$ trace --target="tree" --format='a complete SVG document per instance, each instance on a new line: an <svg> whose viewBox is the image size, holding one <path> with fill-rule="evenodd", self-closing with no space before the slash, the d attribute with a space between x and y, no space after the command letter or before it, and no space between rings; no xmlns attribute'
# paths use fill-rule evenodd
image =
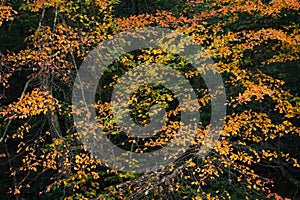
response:
<svg viewBox="0 0 300 200"><path fill-rule="evenodd" d="M1 50L1 70L0 83L2 83L0 137L4 156L0 158L6 160L10 173L9 191L7 198L51 199L55 198L76 199L100 198L105 199L249 199L279 199L283 196L296 198L300 180L299 173L299 125L300 101L297 89L291 88L292 82L283 79L290 76L279 67L293 65L293 74L299 73L299 2L295 0L269 2L257 0L249 1L203 1L179 2L183 9L178 9L177 13L161 10L150 13L134 12L129 16L115 12L119 2L113 0L97 1L33 1L22 3L15 10L7 3L0 7L0 21L5 29L8 23L14 24L13 18L21 18L30 15L35 23L26 34L25 46L20 49ZM72 114L83 114L71 102L72 85L80 65L86 58L89 52L99 43L120 32L146 26L156 26L171 29L188 35L200 45L204 47L214 61L214 65L222 75L226 89L227 101L227 113L223 130L212 151L202 158L196 155L209 128L210 97L201 77L190 68L187 61L169 52L158 49L146 49L129 52L119 58L108 68L100 82L102 88L96 106L99 122L105 125L104 129L111 132L111 140L117 143L126 140L121 148L127 149L137 142L144 150L163 145L168 141L159 137L141 144L134 138L127 141L113 121L109 96L118 79L127 71L140 65L150 63L170 64L178 71L186 76L197 92L204 118L202 126L197 133L198 138L190 147L189 151L173 163L157 171L147 171L141 174L120 171L106 167L84 148L73 122ZM148 85L140 88L133 98L131 115L137 117L139 123L147 123L147 115L137 116L139 112L145 113L155 100L169 108L176 109L176 97L165 88L158 85ZM22 93L10 100L4 95L15 89L9 86L18 83L17 76L22 76L25 81L17 87ZM168 130L176 129L178 119L176 111L166 131L168 140ZM278 186L282 186L280 182L286 183L291 189L289 193L278 190Z"/></svg>

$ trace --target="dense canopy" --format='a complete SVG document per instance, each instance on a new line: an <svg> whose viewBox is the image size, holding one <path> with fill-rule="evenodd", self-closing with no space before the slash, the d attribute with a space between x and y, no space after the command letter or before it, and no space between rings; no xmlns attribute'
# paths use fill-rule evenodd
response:
<svg viewBox="0 0 300 200"><path fill-rule="evenodd" d="M300 173L300 91L298 86L300 75L300 2L296 0L198 0L192 1L176 0L122 0L9 0L0 2L0 67L0 195L4 199L208 199L300 199ZM184 154L173 162L157 170L147 170L142 173L118 170L107 166L84 147L73 116L86 114L72 103L72 91L77 72L92 50L100 43L128 30L134 30L141 27L154 27L165 28L187 36L203 48L213 61L213 66L221 74L226 92L226 114L222 131L213 148L203 156L197 154L210 127L211 95L202 78L185 58L164 49L154 48L138 49L119 56L106 70L99 81L94 105L99 123L109 133L107 137L121 148L130 151L137 151L142 154L162 147L175 136L180 124L180 115L176 94L161 85L144 85L133 94L129 103L132 117L141 125L149 123L148 109L155 104L163 106L169 114L170 121L163 129L162 135L145 140L139 140L124 134L114 120L110 96L122 75L140 66L153 63L170 66L186 77L197 95L201 117L195 139Z"/></svg>

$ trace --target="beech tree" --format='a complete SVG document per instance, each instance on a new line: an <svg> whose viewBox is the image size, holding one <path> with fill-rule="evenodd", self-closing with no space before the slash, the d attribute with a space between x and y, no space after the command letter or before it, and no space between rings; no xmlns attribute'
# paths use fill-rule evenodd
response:
<svg viewBox="0 0 300 200"><path fill-rule="evenodd" d="M176 8L167 10L165 5L172 1L158 1L162 10L133 9L131 15L120 13L124 8L119 5L127 3L114 0L90 1L52 0L51 1L2 1L0 8L0 32L6 32L23 18L32 21L24 31L24 43L16 49L1 49L0 78L1 89L0 100L0 140L1 146L0 159L4 161L2 165L5 188L5 198L10 199L203 199L270 199L297 198L300 181L299 172L299 134L300 100L296 83L299 76L299 54L300 50L299 15L300 3L296 0L287 0L267 1L257 0L245 1L241 0L181 1L176 2ZM114 123L110 96L118 80L126 72L138 66L153 63L172 66L189 80L196 92L203 118L196 134L197 138L182 157L158 170L151 170L141 173L129 172L107 167L84 147L72 116L84 114L72 102L72 91L77 72L92 50L100 43L124 31L143 27L155 27L166 28L188 36L204 48L206 53L213 59L215 68L221 73L226 91L226 105L227 111L223 128L212 150L200 157L197 153L201 147L209 128L211 98L203 80L190 66L188 62L179 56L165 50L152 48L140 49L124 54L110 65L100 81L95 106L99 122L110 134L110 139L129 152L133 144L140 153L166 144L178 127L178 110L176 111L176 96L158 85L141 87L132 97L132 112L141 124L146 124L149 118L137 114L147 112L155 101L167 108L173 121L165 128L165 138L158 137L148 141L138 141L134 138L127 138ZM136 0L132 6L147 6ZM291 69L292 73L284 73L283 69ZM279 190L284 184L290 187Z"/></svg>

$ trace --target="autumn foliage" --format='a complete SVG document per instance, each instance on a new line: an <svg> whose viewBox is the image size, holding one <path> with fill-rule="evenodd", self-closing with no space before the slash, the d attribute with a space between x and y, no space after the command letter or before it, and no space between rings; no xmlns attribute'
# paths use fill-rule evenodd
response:
<svg viewBox="0 0 300 200"><path fill-rule="evenodd" d="M300 17L300 2L296 0L286 0L266 1L262 0L190 1L157 1L163 5L174 4L174 8L160 7L154 12L143 12L147 5L135 0L135 6L140 8L139 13L120 14L122 5L130 1L103 0L91 1L54 0L48 1L37 0L19 1L10 1L0 2L0 34L11 31L9 27L18 27L23 30L24 40L17 48L0 49L0 159L3 193L7 199L153 199L268 199L299 198L300 173L300 129L299 125L300 103L298 84L299 79L300 39L299 21ZM112 120L109 95L118 78L127 70L143 64L151 63L170 64L192 81L197 92L203 118L197 134L198 139L190 147L189 151L181 158L160 170L138 173L120 171L107 167L88 152L81 142L72 118L73 114L82 114L72 103L72 87L78 70L88 54L97 44L120 32L146 26L161 27L171 29L189 36L206 50L212 58L224 81L227 99L227 112L223 129L213 149L203 157L199 157L197 153L209 126L210 97L201 77L188 70L188 63L177 55L158 49L144 49L126 54L116 60L109 68L101 82L103 96L95 102L99 120L106 130L111 130L111 139L116 141L125 140L124 149L138 142L134 138L126 139ZM160 88L141 88L147 95L151 94L160 98L144 101L136 111L152 105L151 101L158 101L162 104L174 105L175 96L165 92ZM162 145L166 142L158 139L144 142L140 151ZM166 130L177 128L178 124L175 119ZM130 104L137 105L137 96Z"/></svg>

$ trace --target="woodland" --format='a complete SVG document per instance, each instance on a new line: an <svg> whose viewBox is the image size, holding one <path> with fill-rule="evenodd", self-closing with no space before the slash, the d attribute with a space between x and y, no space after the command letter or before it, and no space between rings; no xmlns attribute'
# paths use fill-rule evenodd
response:
<svg viewBox="0 0 300 200"><path fill-rule="evenodd" d="M261 200L300 199L300 91L299 87L300 71L300 0L294 0L140 0L0 0L0 199L8 200L97 199L186 199L199 200L238 199ZM155 104L161 105L170 113L168 125L164 125L162 133L144 140L124 134L114 121L114 115L110 107L112 91L122 75L138 66L153 63L171 66L188 80L196 94L201 116L195 139L184 154L173 162L156 170L147 170L143 172L127 171L112 168L93 156L83 143L74 120L75 115L88 115L72 104L72 91L78 70L89 54L97 45L123 32L144 27L156 27L168 29L187 36L203 48L213 61L213 66L221 74L226 92L226 114L223 127L211 150L201 157L197 154L210 127L212 97L201 76L184 58L165 49L152 48L140 49L125 53L109 65L99 81L94 105L99 123L107 133L107 138L124 150L145 153L161 148L176 136L181 119L176 95L166 88L159 85L145 85L133 94L130 102L131 116L141 125L146 125L149 121L148 109Z"/></svg>

